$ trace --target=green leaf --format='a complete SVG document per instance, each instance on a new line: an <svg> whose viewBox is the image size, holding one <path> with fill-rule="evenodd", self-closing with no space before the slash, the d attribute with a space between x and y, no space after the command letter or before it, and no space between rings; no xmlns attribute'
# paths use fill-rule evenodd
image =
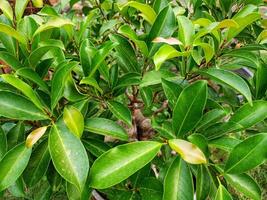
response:
<svg viewBox="0 0 267 200"><path fill-rule="evenodd" d="M132 116L131 111L128 109L129 108L120 103L116 101L110 101L106 104L108 104L108 107L111 112L119 119L126 123L127 125L132 126Z"/></svg>
<svg viewBox="0 0 267 200"><path fill-rule="evenodd" d="M25 197L24 184L22 177L19 177L8 189L8 190L14 198L15 197Z"/></svg>
<svg viewBox="0 0 267 200"><path fill-rule="evenodd" d="M33 36L34 37L38 34L40 34L42 32L50 29L63 27L68 26L73 26L74 24L68 19L66 19L58 17L51 17L48 22L45 23L40 26L39 27L35 32Z"/></svg>
<svg viewBox="0 0 267 200"><path fill-rule="evenodd" d="M231 137L222 137L214 140L209 141L209 146L221 149L229 152L230 151L238 144L242 141Z"/></svg>
<svg viewBox="0 0 267 200"><path fill-rule="evenodd" d="M215 54L214 49L210 44L206 43L194 43L194 46L198 46L202 48L204 52L206 63L207 63L213 58L214 54Z"/></svg>
<svg viewBox="0 0 267 200"><path fill-rule="evenodd" d="M196 145L184 140L178 139L172 139L168 141L169 146L180 155L182 159L191 164L203 164L207 163L207 160L204 154Z"/></svg>
<svg viewBox="0 0 267 200"><path fill-rule="evenodd" d="M173 128L177 136L182 136L193 129L201 119L203 110L205 106L207 98L207 85L206 81L198 81L191 85L190 85L183 90L180 95L177 101L173 111Z"/></svg>
<svg viewBox="0 0 267 200"><path fill-rule="evenodd" d="M85 120L85 130L88 131L98 134L108 136L110 136L124 141L128 141L128 136L125 130L119 125L115 122L111 120L103 118L90 118Z"/></svg>
<svg viewBox="0 0 267 200"><path fill-rule="evenodd" d="M91 77L87 77L83 78L80 82L80 84L86 84L91 86L98 90L102 95L103 93L103 91L100 87L95 79Z"/></svg>
<svg viewBox="0 0 267 200"><path fill-rule="evenodd" d="M170 81L163 79L162 80L162 86L165 94L168 100L168 102L171 106L173 108L176 103L179 96L183 89L180 85L171 81Z"/></svg>
<svg viewBox="0 0 267 200"><path fill-rule="evenodd" d="M167 44L162 45L160 48L156 53L153 58L154 63L155 65L155 69L158 70L159 70L161 66L165 61L176 57L187 56L189 55L189 52L180 52L178 51L173 47Z"/></svg>
<svg viewBox="0 0 267 200"><path fill-rule="evenodd" d="M44 108L43 104L40 100L36 93L33 90L31 86L21 80L17 78L13 75L9 74L4 74L0 77L3 78L5 82L9 83L11 85L19 90L33 102L39 109L43 110Z"/></svg>
<svg viewBox="0 0 267 200"><path fill-rule="evenodd" d="M59 61L62 61L64 59L64 55L62 51L58 46L50 45L45 45L47 46L42 46L38 48L31 52L30 56L28 57L29 63L33 68L37 68L36 67L40 61L46 54L51 52L54 56L56 56Z"/></svg>
<svg viewBox="0 0 267 200"><path fill-rule="evenodd" d="M43 120L48 119L48 116L34 105L32 102L25 98L19 95L15 94L11 92L4 91L0 91L0 115L8 118L22 120ZM13 100L16 99L16 101Z"/></svg>
<svg viewBox="0 0 267 200"><path fill-rule="evenodd" d="M38 182L40 182L42 178L45 174L47 170L51 159L48 147L48 141L46 140L42 142L34 149L34 150L27 166L23 174L23 179L27 185L27 186L31 187L35 186Z"/></svg>
<svg viewBox="0 0 267 200"><path fill-rule="evenodd" d="M111 50L118 45L118 43L110 41L107 41L109 42L104 43L94 56L92 60L91 70L89 74L89 77L92 77L95 73L98 68L99 68L101 64L110 53Z"/></svg>
<svg viewBox="0 0 267 200"><path fill-rule="evenodd" d="M8 150L9 150L14 147L18 144L22 143L25 139L25 127L23 121L20 121L18 122L8 131L6 135L7 137Z"/></svg>
<svg viewBox="0 0 267 200"><path fill-rule="evenodd" d="M113 148L100 156L94 163L91 169L89 177L90 186L94 188L101 189L107 188L117 184L124 180L142 168L152 160L160 150L162 144L157 142L147 141L141 142L135 142L127 144L116 146L118 147Z"/></svg>
<svg viewBox="0 0 267 200"><path fill-rule="evenodd" d="M194 27L192 21L186 17L184 16L178 16L177 18L179 27L178 32L178 39L183 43L185 47L191 46L193 42L194 31Z"/></svg>
<svg viewBox="0 0 267 200"><path fill-rule="evenodd" d="M68 106L64 108L63 114L63 118L64 122L69 129L73 134L79 138L81 138L84 128L84 120L83 116L80 111L76 108L72 106Z"/></svg>
<svg viewBox="0 0 267 200"><path fill-rule="evenodd" d="M228 191L226 190L224 186L220 184L215 197L215 200L232 200L232 198Z"/></svg>
<svg viewBox="0 0 267 200"><path fill-rule="evenodd" d="M161 181L160 182L157 178L151 177L147 177L142 180L139 187L141 196L142 196L142 199L149 199L158 200L162 200L163 189Z"/></svg>
<svg viewBox="0 0 267 200"><path fill-rule="evenodd" d="M249 128L258 123L262 121L266 118L267 118L267 102L265 101L260 100L258 101L253 101L253 106L252 106L248 103L239 108L233 115L230 119L229 122L232 126L231 130L238 131L240 131Z"/></svg>
<svg viewBox="0 0 267 200"><path fill-rule="evenodd" d="M61 118L57 123L52 126L49 136L49 149L52 160L57 172L69 182L73 184L81 191L83 190L87 177L89 169L89 163L86 151L83 145L80 140L71 133L65 125Z"/></svg>
<svg viewBox="0 0 267 200"><path fill-rule="evenodd" d="M7 0L0 0L0 8L6 17L11 21L13 21L13 12L12 8Z"/></svg>
<svg viewBox="0 0 267 200"><path fill-rule="evenodd" d="M126 72L136 72L140 71L140 69L135 52L132 46L127 39L121 36L116 34L113 34L109 36L110 40L114 42L120 44L115 47L116 52L116 56L118 60L119 65L125 73Z"/></svg>
<svg viewBox="0 0 267 200"><path fill-rule="evenodd" d="M238 23L239 27L237 28L230 28L227 34L227 41L229 41L235 37L249 25L258 20L262 17L261 16L260 14L255 12L256 13L252 13L244 17L237 17L233 19Z"/></svg>
<svg viewBox="0 0 267 200"><path fill-rule="evenodd" d="M2 128L0 126L0 160L3 158L7 150L7 139L5 134Z"/></svg>
<svg viewBox="0 0 267 200"><path fill-rule="evenodd" d="M64 63L59 66L53 75L52 81L51 92L51 108L54 109L62 96L63 95L65 83L67 78L69 74L72 70L77 64L76 62L71 62L67 63Z"/></svg>
<svg viewBox="0 0 267 200"><path fill-rule="evenodd" d="M18 70L18 69L23 67L23 66L17 58L13 55L9 53L4 51L0 51L0 59L4 62L14 70Z"/></svg>
<svg viewBox="0 0 267 200"><path fill-rule="evenodd" d="M248 175L246 174L225 174L223 175L227 182L228 183L238 191L242 193L248 197L254 200L261 200L261 189L257 183L256 184L255 180Z"/></svg>
<svg viewBox="0 0 267 200"><path fill-rule="evenodd" d="M19 177L23 172L27 165L31 155L32 150L27 148L26 147L24 143L21 143L9 151L0 162L0 170L1 168L0 175L0 191L2 191L13 184Z"/></svg>
<svg viewBox="0 0 267 200"><path fill-rule="evenodd" d="M140 50L145 56L148 56L148 48L145 42L141 40L140 41L137 35L131 28L129 25L126 24L121 26L120 27L118 31L118 33L119 33L132 40Z"/></svg>
<svg viewBox="0 0 267 200"><path fill-rule="evenodd" d="M166 38L171 37L177 28L176 23L176 19L172 8L170 7L172 6L166 6L165 8L161 10L161 11L157 16L157 17L152 27L151 28L149 33L147 39L149 50L149 55L151 56L155 54L155 53L161 45L162 44L154 44L153 41L155 38L160 37Z"/></svg>
<svg viewBox="0 0 267 200"><path fill-rule="evenodd" d="M131 1L121 6L120 5L120 9L122 9L126 7L131 7L135 8L140 11L141 11L141 14L140 15L148 22L152 25L153 24L155 20L157 15L156 14L154 10L149 5L141 3L135 1Z"/></svg>
<svg viewBox="0 0 267 200"><path fill-rule="evenodd" d="M267 89L267 80L264 75L267 73L267 69L266 65L262 64L259 64L258 68L257 66L257 70L254 76L255 83L256 87L256 95L255 93L256 98L262 98L264 96Z"/></svg>
<svg viewBox="0 0 267 200"><path fill-rule="evenodd" d="M92 60L92 58L95 53L93 47L91 47L89 39L85 39L81 44L80 47L79 56L80 54L80 59L83 70L85 76L88 76L90 72L91 68Z"/></svg>
<svg viewBox="0 0 267 200"><path fill-rule="evenodd" d="M219 121L220 120L227 115L227 112L225 110L219 109L214 109L204 114L201 120L198 124L197 126L197 130L204 130L208 128L212 125Z"/></svg>
<svg viewBox="0 0 267 200"><path fill-rule="evenodd" d="M200 165L198 168L197 172L196 181L196 194L197 200L206 200L208 197L210 192L211 182L207 167L203 165Z"/></svg>
<svg viewBox="0 0 267 200"><path fill-rule="evenodd" d="M19 68L16 72L16 74L22 77L31 81L36 84L45 92L49 94L50 93L49 88L47 85L36 72L30 68L26 67L22 67L24 68Z"/></svg>
<svg viewBox="0 0 267 200"><path fill-rule="evenodd" d="M83 140L83 143L86 149L87 150L92 154L97 157L101 156L104 153L110 149L110 146L105 143L102 141L90 139L86 140Z"/></svg>
<svg viewBox="0 0 267 200"><path fill-rule="evenodd" d="M13 28L5 24L1 23L0 24L0 32L2 32L14 38L18 41L24 45L27 45L27 39L24 35L17 31Z"/></svg>
<svg viewBox="0 0 267 200"><path fill-rule="evenodd" d="M248 101L252 106L252 99L250 90L246 82L240 77L234 73L226 70L213 68L209 68L211 69L200 71L199 72L199 73L205 76L207 76L214 80L218 82L226 85L236 90L242 94Z"/></svg>
<svg viewBox="0 0 267 200"><path fill-rule="evenodd" d="M267 151L265 147L267 146L267 133L261 133L252 136L246 139L234 147L230 154L228 159L226 163L224 171L231 174L237 173L239 174L247 171L256 167L264 162L266 158L266 155Z"/></svg>
<svg viewBox="0 0 267 200"><path fill-rule="evenodd" d="M29 0L18 0L20 1L16 1L15 4L15 14L17 22L19 22L21 19L24 13L25 9L29 2Z"/></svg>
<svg viewBox="0 0 267 200"><path fill-rule="evenodd" d="M164 187L163 200L193 200L194 198L194 191L193 180L191 172L188 166L183 160L178 157L177 156L170 166L165 177L164 182Z"/></svg>
<svg viewBox="0 0 267 200"><path fill-rule="evenodd" d="M162 79L170 80L177 80L177 77L175 77L175 74L169 71L165 70L157 70L159 71L154 70L153 71L149 71L144 74L143 77L142 82L141 80L140 86L141 88L154 85L160 84ZM178 79L179 81L179 78Z"/></svg>

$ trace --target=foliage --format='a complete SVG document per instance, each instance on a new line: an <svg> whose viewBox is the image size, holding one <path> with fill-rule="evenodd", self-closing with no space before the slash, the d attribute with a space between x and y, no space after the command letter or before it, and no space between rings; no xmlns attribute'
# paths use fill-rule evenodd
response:
<svg viewBox="0 0 267 200"><path fill-rule="evenodd" d="M211 199L220 200L232 199L235 194L234 190L251 199L258 200L262 199L262 189L248 173L267 160L267 135L266 131L267 105L266 95L267 85L267 45L267 18L260 11L265 9L263 0L189 0L179 1L159 0L145 1L103 0L89 1L65 0L53 6L46 5L40 0L29 2L40 9L37 13L24 14L29 0L16 1L15 5L5 0L0 0L0 63L2 71L0 77L0 196L23 197L29 199L50 199L59 194L72 199L97 199L101 196L106 199L136 199L193 200L195 195L198 200ZM224 155L223 159L219 159L219 153Z"/></svg>

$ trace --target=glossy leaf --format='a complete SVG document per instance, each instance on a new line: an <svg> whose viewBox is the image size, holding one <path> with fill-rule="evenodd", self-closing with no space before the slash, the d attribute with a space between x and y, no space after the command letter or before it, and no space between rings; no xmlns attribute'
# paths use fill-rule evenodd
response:
<svg viewBox="0 0 267 200"><path fill-rule="evenodd" d="M0 126L0 160L3 158L7 150L7 139L5 134L2 128Z"/></svg>
<svg viewBox="0 0 267 200"><path fill-rule="evenodd" d="M49 21L44 24L43 24L40 26L39 27L35 32L33 36L34 37L38 34L39 34L44 31L54 28L59 28L65 26L71 26L74 24L68 19L66 19L58 17L54 17L50 19L49 20Z"/></svg>
<svg viewBox="0 0 267 200"><path fill-rule="evenodd" d="M73 134L79 138L81 137L84 129L84 120L83 116L80 111L76 108L72 106L68 106L64 108L63 117L64 122L69 129Z"/></svg>
<svg viewBox="0 0 267 200"><path fill-rule="evenodd" d="M149 141L145 141L141 142L137 142L121 145L114 148L101 155L94 163L91 169L89 177L90 185L91 187L99 189L104 189L119 183L127 178L139 170L151 161L157 154L161 147L161 143Z"/></svg>
<svg viewBox="0 0 267 200"><path fill-rule="evenodd" d="M13 12L12 8L7 0L0 0L0 8L6 17L10 19L12 22L13 18Z"/></svg>
<svg viewBox="0 0 267 200"><path fill-rule="evenodd" d="M130 7L136 8L137 10L141 11L141 14L140 15L147 21L151 24L153 24L156 18L156 14L154 10L149 5L141 3L134 1L130 1L127 3L120 7L122 8L120 9L122 9L129 6Z"/></svg>
<svg viewBox="0 0 267 200"><path fill-rule="evenodd" d="M176 199L183 200L193 200L194 198L194 190L193 181L192 177L191 172L188 166L183 160L178 157L176 157L170 166L165 177L164 182L164 187L163 200L178 200Z"/></svg>
<svg viewBox="0 0 267 200"><path fill-rule="evenodd" d="M194 27L191 21L187 17L183 16L178 16L178 18L177 18L179 26L178 35L179 40L183 43L185 47L190 46L193 42L194 31Z"/></svg>
<svg viewBox="0 0 267 200"><path fill-rule="evenodd" d="M226 190L224 186L220 184L220 185L217 191L215 198L215 200L232 200L232 198L228 191Z"/></svg>
<svg viewBox="0 0 267 200"><path fill-rule="evenodd" d="M226 173L237 173L239 174L247 171L256 167L264 162L266 158L266 153L267 151L265 147L266 147L267 143L267 134L265 133L261 133L250 137L246 139L242 142L235 146L231 152L227 161L224 169Z"/></svg>
<svg viewBox="0 0 267 200"><path fill-rule="evenodd" d="M46 140L38 144L38 145L34 150L27 166L23 174L23 178L25 182L29 187L33 187L36 184L41 181L42 178L45 174L47 170L51 159L48 147L48 141Z"/></svg>
<svg viewBox="0 0 267 200"><path fill-rule="evenodd" d="M81 191L83 190L86 181L89 168L89 163L87 155L85 149L80 140L71 133L65 125L61 118L57 123L52 126L49 136L49 149L52 160L55 167L59 174L65 179L69 182L73 184Z"/></svg>
<svg viewBox="0 0 267 200"><path fill-rule="evenodd" d="M5 24L1 23L0 24L0 32L4 33L14 38L18 41L24 45L26 45L27 44L27 40L25 36L24 35L17 31L13 28Z"/></svg>
<svg viewBox="0 0 267 200"><path fill-rule="evenodd" d="M155 69L158 70L159 70L162 64L167 60L177 57L185 56L189 55L189 52L181 52L177 51L174 47L171 46L166 44L167 45L163 45L156 53L153 58L153 60L155 64Z"/></svg>
<svg viewBox="0 0 267 200"><path fill-rule="evenodd" d="M39 109L43 109L44 107L42 103L37 95L29 85L13 75L7 74L3 74L5 75L1 75L1 79L2 77L5 81L6 82L10 84L14 87L21 91L24 95L28 97Z"/></svg>
<svg viewBox="0 0 267 200"><path fill-rule="evenodd" d="M56 106L56 105L62 96L63 95L64 87L65 82L67 77L71 71L77 64L76 62L68 62L70 63L65 63L60 65L54 74L52 79L51 96L51 107L53 110Z"/></svg>
<svg viewBox="0 0 267 200"><path fill-rule="evenodd" d="M9 53L4 51L0 51L0 59L3 61L9 66L13 69L15 70L19 70L18 69L23 67L23 66L17 58L13 55Z"/></svg>
<svg viewBox="0 0 267 200"><path fill-rule="evenodd" d="M98 134L108 136L110 136L124 141L128 141L128 136L125 130L119 125L115 122L111 120L103 118L90 118L85 120L85 130L88 131Z"/></svg>
<svg viewBox="0 0 267 200"><path fill-rule="evenodd" d="M22 120L43 120L48 119L48 116L35 106L32 102L25 98L19 95L15 94L11 92L4 91L0 91L0 115L8 118ZM13 100L16 99L16 101Z"/></svg>
<svg viewBox="0 0 267 200"><path fill-rule="evenodd" d="M172 139L168 141L168 143L172 149L178 153L181 157L182 159L191 164L203 164L207 163L207 160L203 152L195 145L191 143L184 140L178 139Z"/></svg>
<svg viewBox="0 0 267 200"><path fill-rule="evenodd" d="M24 13L24 11L26 7L29 2L29 0L19 0L21 1L16 1L15 6L15 13L17 22L20 21Z"/></svg>
<svg viewBox="0 0 267 200"><path fill-rule="evenodd" d="M236 90L242 94L248 101L252 106L252 99L250 90L246 82L240 77L234 73L226 70L213 68L210 68L210 69L203 71L200 72L201 75L207 76L214 80L218 82L226 85Z"/></svg>
<svg viewBox="0 0 267 200"><path fill-rule="evenodd" d="M0 175L0 191L2 191L13 184L19 177L23 172L27 165L31 155L32 150L27 148L26 147L24 143L21 143L9 151L0 162L0 170L1 168Z"/></svg>
<svg viewBox="0 0 267 200"><path fill-rule="evenodd" d="M119 119L123 121L128 125L131 126L132 124L132 118L131 111L128 109L129 108L120 103L116 101L109 101L108 103L108 107L113 114Z"/></svg>
<svg viewBox="0 0 267 200"><path fill-rule="evenodd" d="M173 128L177 136L182 136L193 129L201 119L203 110L205 106L207 97L207 83L204 81L199 81L185 88L181 93L177 101L173 111Z"/></svg>
<svg viewBox="0 0 267 200"><path fill-rule="evenodd" d="M255 180L248 175L246 174L224 174L224 177L229 184L233 187L240 192L244 194L248 197L254 200L261 200L261 190L259 186L255 181Z"/></svg>

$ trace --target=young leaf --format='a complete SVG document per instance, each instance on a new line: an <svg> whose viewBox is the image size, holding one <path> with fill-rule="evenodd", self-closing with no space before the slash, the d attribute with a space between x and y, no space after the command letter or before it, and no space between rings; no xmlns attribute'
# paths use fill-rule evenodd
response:
<svg viewBox="0 0 267 200"><path fill-rule="evenodd" d="M17 31L13 28L12 27L2 23L0 23L0 32L2 32L14 38L22 44L25 45L27 45L27 39L24 35Z"/></svg>
<svg viewBox="0 0 267 200"><path fill-rule="evenodd" d="M108 107L113 114L119 119L125 122L127 125L132 126L132 118L131 111L128 109L129 108L120 103L116 101L110 101L106 104L108 104Z"/></svg>
<svg viewBox="0 0 267 200"><path fill-rule="evenodd" d="M189 55L189 52L180 52L178 51L173 47L167 44L161 46L159 50L156 53L153 58L153 60L155 64L155 69L158 70L159 70L161 66L165 61L176 57L185 56Z"/></svg>
<svg viewBox="0 0 267 200"><path fill-rule="evenodd" d="M1 168L0 175L0 191L2 191L12 185L19 177L23 172L27 165L31 155L32 150L26 147L24 143L21 143L9 151L0 162L0 170Z"/></svg>
<svg viewBox="0 0 267 200"><path fill-rule="evenodd" d="M163 200L193 200L194 198L194 189L192 175L190 170L188 166L183 160L178 157L176 157L170 166L165 177L164 182L164 187Z"/></svg>
<svg viewBox="0 0 267 200"><path fill-rule="evenodd" d="M85 120L85 130L88 131L98 134L103 135L110 136L124 141L128 141L128 136L125 130L119 125L113 121L108 119L102 118L90 118Z"/></svg>
<svg viewBox="0 0 267 200"><path fill-rule="evenodd" d="M7 0L0 0L0 8L6 17L11 21L13 21L13 12L12 8Z"/></svg>
<svg viewBox="0 0 267 200"><path fill-rule="evenodd" d="M178 33L178 39L183 43L185 47L192 45L193 41L194 32L194 28L193 24L190 19L184 16L178 16L177 18L179 26Z"/></svg>
<svg viewBox="0 0 267 200"><path fill-rule="evenodd" d="M47 129L47 126L43 126L43 127L38 128L33 131L27 136L26 142L25 146L26 144L26 147L31 148L32 148L32 147L45 133Z"/></svg>
<svg viewBox="0 0 267 200"><path fill-rule="evenodd" d="M29 161L29 163L25 170L23 174L23 179L27 185L27 186L32 187L42 180L42 178L45 174L47 170L51 159L50 156L47 139L42 142L35 148Z"/></svg>
<svg viewBox="0 0 267 200"><path fill-rule="evenodd" d="M0 115L8 118L22 120L43 120L48 119L48 116L34 105L32 102L25 98L19 95L15 94L11 92L4 91L0 91ZM16 99L15 101L13 100Z"/></svg>
<svg viewBox="0 0 267 200"><path fill-rule="evenodd" d="M74 24L68 19L66 19L58 17L53 17L49 19L49 21L44 24L43 24L40 26L39 27L35 32L33 36L34 37L38 34L44 31L54 28L58 28L66 26L73 26Z"/></svg>
<svg viewBox="0 0 267 200"><path fill-rule="evenodd" d="M256 167L264 162L266 158L266 155L267 151L265 147L267 146L267 133L261 133L252 136L246 139L242 142L235 146L231 152L227 161L225 167L224 171L227 173L233 174L235 173L239 174L247 171Z"/></svg>
<svg viewBox="0 0 267 200"><path fill-rule="evenodd" d="M256 184L255 180L248 175L244 173L245 174L224 174L224 177L228 183L238 191L242 193L248 197L254 200L261 200L261 189L257 183Z"/></svg>
<svg viewBox="0 0 267 200"><path fill-rule="evenodd" d="M21 19L24 13L24 11L26 7L29 2L29 0L18 0L20 1L16 1L15 4L15 14L17 22L19 22Z"/></svg>
<svg viewBox="0 0 267 200"><path fill-rule="evenodd" d="M209 77L220 83L224 84L236 90L242 94L248 101L252 106L252 99L250 90L246 82L240 77L234 73L226 70L214 68L210 68L210 69L198 72L201 74Z"/></svg>
<svg viewBox="0 0 267 200"><path fill-rule="evenodd" d="M215 198L215 200L232 200L232 198L228 191L226 190L224 186L220 184L220 185L217 191Z"/></svg>
<svg viewBox="0 0 267 200"><path fill-rule="evenodd" d="M63 113L63 118L64 122L69 129L73 134L79 138L81 138L84 128L84 120L83 116L80 111L76 108L72 106L67 106L69 107L65 107Z"/></svg>
<svg viewBox="0 0 267 200"><path fill-rule="evenodd" d="M69 182L73 184L81 191L82 191L84 187L86 182L89 169L89 163L86 151L83 145L80 140L71 133L65 125L61 118L57 123L52 126L50 131L49 138L49 149L52 160L57 172Z"/></svg>
<svg viewBox="0 0 267 200"><path fill-rule="evenodd" d="M116 146L118 147L113 148L100 156L94 163L90 171L89 179L90 183L89 183L92 188L101 189L107 188L119 183L127 178L139 170L151 161L156 155L160 149L162 144L157 142L147 141L137 142Z"/></svg>
<svg viewBox="0 0 267 200"><path fill-rule="evenodd" d="M129 1L129 2L121 6L120 5L120 9L122 9L129 6L135 8L140 11L141 11L142 14L140 14L144 19L152 25L154 22L156 18L156 14L154 10L149 5L141 3L134 1Z"/></svg>
<svg viewBox="0 0 267 200"><path fill-rule="evenodd" d="M207 160L203 152L195 145L191 143L184 140L178 139L172 139L168 141L168 143L172 149L178 153L181 157L182 159L191 164L203 164L207 163Z"/></svg>
<svg viewBox="0 0 267 200"><path fill-rule="evenodd" d="M183 90L180 95L177 101L173 111L173 128L177 136L182 136L194 128L200 120L202 116L202 113L206 103L207 97L207 85L206 81L198 81L191 85L190 85Z"/></svg>

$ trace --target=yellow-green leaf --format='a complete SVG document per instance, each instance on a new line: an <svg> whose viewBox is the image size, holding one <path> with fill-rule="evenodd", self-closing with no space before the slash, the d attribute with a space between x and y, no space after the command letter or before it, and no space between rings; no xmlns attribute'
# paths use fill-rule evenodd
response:
<svg viewBox="0 0 267 200"><path fill-rule="evenodd" d="M76 108L72 106L69 106L64 108L63 117L64 122L69 129L73 134L79 138L81 137L84 129L84 120L83 116L80 111Z"/></svg>
<svg viewBox="0 0 267 200"><path fill-rule="evenodd" d="M203 152L195 145L187 141L179 139L171 139L173 140L169 140L168 142L171 148L179 154L182 158L182 159L191 164L203 164L207 163L207 162L206 158Z"/></svg>
<svg viewBox="0 0 267 200"><path fill-rule="evenodd" d="M12 22L13 18L13 12L12 8L7 0L0 0L0 8L6 17L10 19Z"/></svg>
<svg viewBox="0 0 267 200"><path fill-rule="evenodd" d="M45 133L47 129L47 126L42 127L38 128L33 131L27 136L26 143L26 147L31 148Z"/></svg>

